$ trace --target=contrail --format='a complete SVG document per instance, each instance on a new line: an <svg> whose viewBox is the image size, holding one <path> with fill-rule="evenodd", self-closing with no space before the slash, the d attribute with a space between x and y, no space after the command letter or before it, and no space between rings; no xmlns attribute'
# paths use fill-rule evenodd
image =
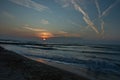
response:
<svg viewBox="0 0 120 80"><path fill-rule="evenodd" d="M106 15L118 2L120 0L118 0L112 4L104 11L103 12L101 16L102 17Z"/></svg>
<svg viewBox="0 0 120 80"><path fill-rule="evenodd" d="M76 10L77 10L83 14L83 20L95 31L98 35L99 33L99 32L95 25L94 24L90 19L87 13L77 4L75 4L77 3L73 0L71 2L74 6Z"/></svg>
<svg viewBox="0 0 120 80"><path fill-rule="evenodd" d="M91 26L92 29L98 34L99 34L98 29L97 31L96 27L93 22L90 22L92 21L88 18L84 16L83 18L86 23L90 26Z"/></svg>
<svg viewBox="0 0 120 80"><path fill-rule="evenodd" d="M84 16L88 17L87 13L78 5L76 3L74 0L72 0L72 4L74 5L75 9L81 12Z"/></svg>
<svg viewBox="0 0 120 80"><path fill-rule="evenodd" d="M104 24L105 24L103 20L101 20L101 35L105 34L104 33Z"/></svg>
<svg viewBox="0 0 120 80"><path fill-rule="evenodd" d="M101 12L100 7L98 1L99 0L95 0L95 3L99 16L101 27L101 35L103 35L105 31L104 29L104 25L105 23L103 19L101 18L104 16L118 3L118 0L111 5L104 11L103 11L101 15Z"/></svg>
<svg viewBox="0 0 120 80"><path fill-rule="evenodd" d="M100 21L101 30L101 34L103 37L104 33L104 22L102 18L101 17L101 12L100 7L98 1L99 0L95 0L95 4L97 9Z"/></svg>
<svg viewBox="0 0 120 80"><path fill-rule="evenodd" d="M98 1L98 0L95 0L95 3L99 16L100 19L101 13L100 7Z"/></svg>

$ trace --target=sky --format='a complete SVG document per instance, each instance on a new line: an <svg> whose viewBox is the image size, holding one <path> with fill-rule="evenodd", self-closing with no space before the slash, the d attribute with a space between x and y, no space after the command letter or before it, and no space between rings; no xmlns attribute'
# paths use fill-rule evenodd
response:
<svg viewBox="0 0 120 80"><path fill-rule="evenodd" d="M119 37L120 31L120 1L118 0L0 0L0 35L3 36L8 36L27 37L34 37L43 38L44 41L46 38L57 37L77 37L86 39L90 39L109 40L120 40L120 35Z"/></svg>

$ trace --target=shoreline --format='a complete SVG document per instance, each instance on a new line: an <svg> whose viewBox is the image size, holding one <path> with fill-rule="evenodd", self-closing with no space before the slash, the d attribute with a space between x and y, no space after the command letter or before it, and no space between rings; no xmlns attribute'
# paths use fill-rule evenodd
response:
<svg viewBox="0 0 120 80"><path fill-rule="evenodd" d="M0 71L0 80L14 80L12 79L17 80L90 80L86 78L82 76L80 76L78 75L73 73L66 70L61 69L45 64L42 61L40 62L29 59L14 52L10 51L7 50L1 47L0 48L0 69L4 71ZM12 76L9 76L10 75Z"/></svg>
<svg viewBox="0 0 120 80"><path fill-rule="evenodd" d="M83 77L87 78L91 80L93 78L91 77L87 74L86 73L88 72L87 69L84 69L77 65L67 64L61 63L59 62L49 61L45 59L41 58L36 59L38 58L33 58L26 56L27 57L33 60L43 63L47 65L52 66L56 68L58 68L69 72Z"/></svg>

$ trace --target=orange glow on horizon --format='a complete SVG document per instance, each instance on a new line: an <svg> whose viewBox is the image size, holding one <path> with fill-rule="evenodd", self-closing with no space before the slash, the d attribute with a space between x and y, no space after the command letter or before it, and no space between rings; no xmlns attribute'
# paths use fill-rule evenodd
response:
<svg viewBox="0 0 120 80"><path fill-rule="evenodd" d="M53 34L49 32L40 32L42 33L37 33L37 36L41 38L43 40L45 40L49 38L53 37Z"/></svg>

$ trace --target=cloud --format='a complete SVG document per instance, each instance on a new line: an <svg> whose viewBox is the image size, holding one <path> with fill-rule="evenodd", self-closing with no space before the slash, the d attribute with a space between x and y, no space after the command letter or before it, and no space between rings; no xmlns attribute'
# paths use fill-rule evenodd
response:
<svg viewBox="0 0 120 80"><path fill-rule="evenodd" d="M70 4L70 0L55 0L58 4L62 5L63 8L65 8L69 6L70 6L71 2Z"/></svg>
<svg viewBox="0 0 120 80"><path fill-rule="evenodd" d="M40 28L33 28L32 26L26 25L24 25L26 26L22 28L32 31L38 36L40 36L44 34L47 36L54 37L61 37L59 36L64 37L62 36L67 37L80 37L80 35L78 34L71 33L64 31L58 31L54 33L53 33L46 29Z"/></svg>
<svg viewBox="0 0 120 80"><path fill-rule="evenodd" d="M61 7L65 8L69 6L69 4L65 4Z"/></svg>
<svg viewBox="0 0 120 80"><path fill-rule="evenodd" d="M80 34L71 33L64 31L59 31L54 34L56 37L60 36L65 37L80 37Z"/></svg>
<svg viewBox="0 0 120 80"><path fill-rule="evenodd" d="M43 24L49 24L48 20L46 20L42 19L41 22Z"/></svg>
<svg viewBox="0 0 120 80"><path fill-rule="evenodd" d="M60 36L67 36L68 32L63 31L59 31L53 34L57 37Z"/></svg>
<svg viewBox="0 0 120 80"><path fill-rule="evenodd" d="M25 27L25 29L37 32L43 32L48 31L48 30L40 28L32 28L31 26L27 25L25 25L24 29Z"/></svg>
<svg viewBox="0 0 120 80"><path fill-rule="evenodd" d="M75 26L79 26L80 28L80 24L76 23L71 21L71 24Z"/></svg>
<svg viewBox="0 0 120 80"><path fill-rule="evenodd" d="M47 40L45 39L53 37L55 36L50 32L40 32L35 34L37 35L35 36L42 38L43 40Z"/></svg>
<svg viewBox="0 0 120 80"><path fill-rule="evenodd" d="M69 32L62 31L57 32L60 34L67 34Z"/></svg>
<svg viewBox="0 0 120 80"><path fill-rule="evenodd" d="M25 25L25 27L22 27L25 29L33 31L33 32L37 38L38 37L44 39L44 40L51 37L54 37L54 34L50 32L46 29L40 28L34 28L29 25Z"/></svg>
<svg viewBox="0 0 120 80"><path fill-rule="evenodd" d="M34 1L30 0L9 0L12 2L18 5L19 5L29 8L42 12L41 11L48 9L49 8L45 6Z"/></svg>
<svg viewBox="0 0 120 80"><path fill-rule="evenodd" d="M11 19L15 18L15 16L10 13L6 11L3 11L2 14L7 17Z"/></svg>

